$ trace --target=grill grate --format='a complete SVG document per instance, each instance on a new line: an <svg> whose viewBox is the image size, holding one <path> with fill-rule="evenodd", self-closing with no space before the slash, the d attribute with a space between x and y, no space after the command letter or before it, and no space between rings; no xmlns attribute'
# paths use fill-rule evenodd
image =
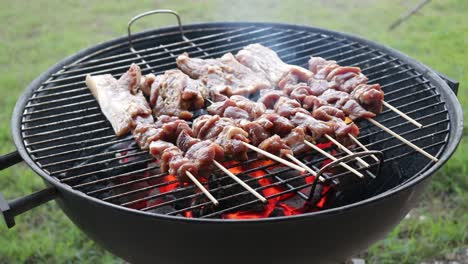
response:
<svg viewBox="0 0 468 264"><path fill-rule="evenodd" d="M132 62L139 64L143 73L158 74L175 67L175 57L183 52L188 52L190 56L203 58L218 57L227 52L236 52L250 43L260 43L275 50L285 62L307 67L308 56L312 55L337 60L339 64L358 66L369 78L369 83L380 83L385 93L385 100L403 111L425 126L421 129L417 129L391 111L386 110L375 119L435 156L443 151L449 132L449 118L447 110L436 88L418 72L399 59L362 43L344 38L340 35L326 34L315 29L273 25L240 23L236 24L215 24L187 26L184 31L185 40L181 40L178 29L167 29L140 34L132 41L137 53L130 51L127 42L122 40L86 56L52 74L33 94L27 103L22 121L22 136L28 152L41 169L61 182L87 194L115 204L151 212L172 204L179 204L179 208L165 213L169 215L177 215L195 209L203 211L198 217L214 217L233 210L245 208L259 202L242 189L234 194L225 195L240 185L216 171L208 184L213 195L221 195L218 200L222 203L244 197L248 197L240 203L216 210L211 209L201 193L195 193L195 186L186 186L162 193L150 192L176 183L171 181L163 183L157 181L167 176L159 173L153 159L147 152L139 150L131 137L117 138L84 82L85 75L110 73L117 77L124 73ZM361 134L358 139L369 149L383 151L385 159L382 175L374 180L369 177L360 182L362 191L354 199L363 199L388 190L416 176L430 165L430 161L366 121L360 121ZM303 181L309 174L298 174L288 169L272 172L268 170L279 165L273 162L265 166L257 166L243 173L262 171L263 175L257 178L248 178L245 182L258 191L273 187L280 187L283 192L265 197L269 199L295 192L299 198L305 200L310 199L303 190L314 185ZM326 158L308 155L299 159L315 170L319 170ZM347 179L354 178L348 172L325 176L330 183L346 186ZM402 178L394 179L387 172L396 162L402 171ZM256 186L255 182L263 178L272 180L267 186ZM154 205L140 204L156 199L167 199ZM344 154L329 146L326 151L333 151L338 158ZM243 164L259 163L255 158Z"/></svg>

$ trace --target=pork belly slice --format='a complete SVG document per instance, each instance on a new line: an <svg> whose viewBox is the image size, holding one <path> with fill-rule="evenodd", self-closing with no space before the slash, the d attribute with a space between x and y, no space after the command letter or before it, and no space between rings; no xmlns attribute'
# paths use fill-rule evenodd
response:
<svg viewBox="0 0 468 264"><path fill-rule="evenodd" d="M138 88L140 83L141 75L141 70L136 64L132 64L129 70L117 80L110 74L91 76L93 75L86 75L86 84L89 89L98 102L103 113L111 124L114 131L117 136L121 136L126 134L135 126L134 122L134 118L138 116L146 116L151 115L151 109L142 93Z"/></svg>
<svg viewBox="0 0 468 264"><path fill-rule="evenodd" d="M230 53L225 54L221 58L213 59L190 58L188 54L184 53L178 57L176 61L179 68L191 77L195 79L199 79L210 91L210 93L226 95L228 96L235 95L248 95L254 93L259 90L268 88L271 86L269 81L255 73L251 70L238 62L234 56Z"/></svg>
<svg viewBox="0 0 468 264"><path fill-rule="evenodd" d="M172 115L184 119L191 119L193 115L190 111L199 109L204 107L204 101L208 94L206 87L199 80L194 80L179 70L170 70L161 75L156 76L152 84L150 94L150 102L153 107L154 114L157 116L162 115Z"/></svg>
<svg viewBox="0 0 468 264"><path fill-rule="evenodd" d="M277 86L280 81L289 71L294 70L301 74L302 76L306 76L311 77L313 73L301 67L287 64L283 62L275 51L260 44L250 44L239 51L236 55L236 59L242 64L253 70L255 72L262 75L265 78L270 81L273 86ZM307 77L303 77L303 79L307 79Z"/></svg>

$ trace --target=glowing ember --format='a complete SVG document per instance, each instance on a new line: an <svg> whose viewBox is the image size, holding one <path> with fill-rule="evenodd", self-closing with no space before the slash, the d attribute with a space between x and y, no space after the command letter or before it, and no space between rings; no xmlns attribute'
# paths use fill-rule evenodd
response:
<svg viewBox="0 0 468 264"><path fill-rule="evenodd" d="M248 163L243 163L236 161L227 161L222 164L236 175L242 174L257 180L249 183L256 185L257 190L269 201L266 204L247 209L242 209L237 211L221 214L220 218L227 219L254 219L281 216L290 216L320 210L326 206L327 196L332 188L328 186L323 186L317 193L317 203L313 204L297 194L300 190L293 192L289 191L288 187L283 184L279 184L277 179L269 174L278 171L282 171L287 168L270 160L258 160ZM181 186L176 176L172 175L159 176L153 172L146 172L138 178L150 178L146 181L143 181L137 184L140 189L144 185L157 187L140 194L138 198L143 198L147 196L157 197L149 200L143 199L139 202L131 204L130 207L136 209L140 209L148 207L163 208L170 206L172 211L182 208L189 207L200 203L200 198L186 199L186 204L182 206L170 203L176 199L175 193L169 193L182 187L187 187L190 183L185 183ZM282 180L287 180L293 177L296 182L292 185L291 181L287 182L292 186L308 185L302 191L304 195L309 196L310 191L315 179L313 175L302 176L296 172L285 173L281 172L278 174ZM219 208L212 208L208 207L200 207L198 211L190 210L182 212L183 216L189 218L198 217L203 210L222 210ZM321 148L329 148L331 143L317 144ZM207 186L207 179L202 177L199 180ZM135 174L125 179L124 181L137 178ZM245 201L239 201L239 205L252 200L250 197ZM322 164L323 167L332 160L326 160ZM130 162L127 158L123 158L122 163ZM222 199L224 195L218 194L222 196L216 198ZM333 156L336 151L332 151Z"/></svg>

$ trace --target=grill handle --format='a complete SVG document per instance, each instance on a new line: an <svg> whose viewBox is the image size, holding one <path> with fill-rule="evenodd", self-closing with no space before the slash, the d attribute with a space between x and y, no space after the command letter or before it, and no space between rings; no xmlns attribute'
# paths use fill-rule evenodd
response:
<svg viewBox="0 0 468 264"><path fill-rule="evenodd" d="M451 89L455 94L456 95L458 95L459 82L453 79L448 77L445 75L439 72L434 70L439 76L442 80L446 82Z"/></svg>
<svg viewBox="0 0 468 264"><path fill-rule="evenodd" d="M58 194L56 187L49 187L47 188L36 192L29 195L12 200L9 201L5 199L2 193L0 191L0 212L2 213L6 223L7 227L10 228L15 225L15 221L14 217L47 202L56 198ZM0 170L5 169L22 161L24 161L17 150L13 152L2 156L0 156Z"/></svg>
<svg viewBox="0 0 468 264"><path fill-rule="evenodd" d="M23 160L18 151L15 151L8 154L1 156L0 157L0 170L1 170L5 169L22 161L24 161Z"/></svg>
<svg viewBox="0 0 468 264"><path fill-rule="evenodd" d="M166 9L161 9L157 10L153 10L142 13L130 19L127 26L128 40L129 45L130 49L133 53L137 51L134 49L132 36L131 29L132 24L143 17L155 14L161 14L161 13L174 15L177 19L178 26L180 34L182 38L182 39L186 40L185 36L184 35L181 21L180 17L178 13L172 10Z"/></svg>

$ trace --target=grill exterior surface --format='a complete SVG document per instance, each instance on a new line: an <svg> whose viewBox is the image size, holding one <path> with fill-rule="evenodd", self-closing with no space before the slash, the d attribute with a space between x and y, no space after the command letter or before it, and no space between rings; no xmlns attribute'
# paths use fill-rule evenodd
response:
<svg viewBox="0 0 468 264"><path fill-rule="evenodd" d="M459 105L450 89L434 72L402 54L368 41L344 34L304 26L264 23L211 23L184 26L185 40L181 39L178 29L173 27L141 33L134 36L133 44L138 53L130 52L126 38L116 39L81 52L56 65L33 82L17 105L12 122L13 138L24 160L51 185L59 190L58 202L70 218L88 234L116 254L128 260L137 262L162 261L167 262L216 263L220 258L230 263L244 261L243 255L251 257L250 261L274 263L287 262L306 263L315 260L322 263L341 260L368 246L394 227L414 204L427 182L427 178L447 160L460 140L462 123ZM248 221L244 220L186 219L171 212L168 216L149 212L152 208L143 208L139 211L125 207L141 200L148 200L155 197L134 195L155 187L149 186L128 190L127 186L162 176L149 174L142 179L127 176L152 171L146 165L154 159L131 143L133 138L117 138L84 83L84 75L109 73L119 77L132 62L140 64L144 73L158 74L175 67L175 57L185 51L194 57L216 57L228 52L234 53L250 43L259 43L274 49L286 63L305 66L310 55L336 60L341 65L359 66L369 78L369 83L380 83L385 92L385 100L423 124L424 128L418 129L387 109L375 119L440 159L435 164L384 132L363 121L358 124L361 129L360 139L368 148L384 152L384 167L380 176L366 185L358 200L339 207L298 216ZM288 187L290 192L296 192L300 187L286 185L280 173L268 175ZM280 252L275 248L277 239L290 244ZM309 165L316 168L323 159L315 159ZM208 247L217 247L216 252L205 253ZM109 185L117 179L125 179L122 183ZM264 250L273 253L264 260ZM383 208L384 212L376 217L375 212ZM130 245L131 241L140 241L139 245ZM205 205L203 201L189 208ZM185 251L187 256L180 256L179 250ZM152 248L162 248L157 252L152 253ZM373 219L370 224L361 220ZM332 230L320 227L324 224ZM81 214L87 211L85 219ZM181 239L185 241L180 249ZM315 236L321 239L314 241Z"/></svg>

